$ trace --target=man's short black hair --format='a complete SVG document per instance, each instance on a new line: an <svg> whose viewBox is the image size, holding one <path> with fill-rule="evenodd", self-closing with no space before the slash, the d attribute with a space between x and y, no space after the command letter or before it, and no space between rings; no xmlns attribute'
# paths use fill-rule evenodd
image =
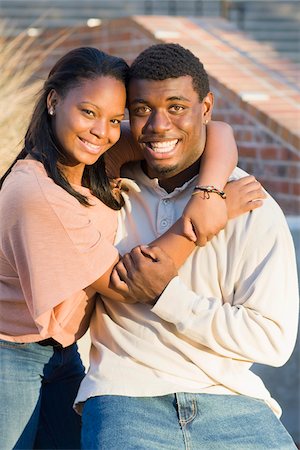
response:
<svg viewBox="0 0 300 450"><path fill-rule="evenodd" d="M171 43L167 44L157 44L151 46L140 53L131 65L129 72L129 82L133 79L160 80L164 80L170 78L176 78L188 75L192 77L193 83L193 87L199 96L199 100L202 101L209 91L209 83L208 76L201 62L190 50L186 49L178 44Z"/></svg>

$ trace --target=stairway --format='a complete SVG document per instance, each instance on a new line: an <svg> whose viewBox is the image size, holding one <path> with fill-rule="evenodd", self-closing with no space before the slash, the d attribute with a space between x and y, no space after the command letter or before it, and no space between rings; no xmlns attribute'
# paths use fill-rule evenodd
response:
<svg viewBox="0 0 300 450"><path fill-rule="evenodd" d="M199 16L214 17L222 16L257 40L269 44L275 49L286 57L300 64L300 0L260 0L242 1L238 0L230 1L208 0L204 1L198 0L50 0L0 0L0 18L7 22L7 32L17 34L21 30L29 27L48 28L63 27L86 24L89 18L105 19L135 15L181 15L189 17L195 17Z"/></svg>
<svg viewBox="0 0 300 450"><path fill-rule="evenodd" d="M284 1L262 0L264 1L236 1L226 2L227 6L223 12L223 17L236 24L239 29L245 32L256 40L270 45L276 50L287 58L292 60L300 64L300 0Z"/></svg>

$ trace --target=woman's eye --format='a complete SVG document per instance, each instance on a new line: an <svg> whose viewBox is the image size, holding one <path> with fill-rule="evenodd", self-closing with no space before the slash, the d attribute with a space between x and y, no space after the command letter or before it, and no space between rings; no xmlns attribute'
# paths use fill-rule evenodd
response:
<svg viewBox="0 0 300 450"><path fill-rule="evenodd" d="M111 122L112 124L117 125L121 124L121 120L117 119L112 119Z"/></svg>
<svg viewBox="0 0 300 450"><path fill-rule="evenodd" d="M91 117L95 117L95 115L94 111L87 109L83 109L82 111L87 115Z"/></svg>

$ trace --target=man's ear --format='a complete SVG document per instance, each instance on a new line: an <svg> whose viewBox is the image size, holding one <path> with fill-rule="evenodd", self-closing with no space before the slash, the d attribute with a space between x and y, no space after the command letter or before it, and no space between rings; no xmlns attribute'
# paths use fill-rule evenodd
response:
<svg viewBox="0 0 300 450"><path fill-rule="evenodd" d="M203 106L203 121L206 125L211 119L211 118L214 102L214 96L212 92L209 92L205 97L202 102Z"/></svg>

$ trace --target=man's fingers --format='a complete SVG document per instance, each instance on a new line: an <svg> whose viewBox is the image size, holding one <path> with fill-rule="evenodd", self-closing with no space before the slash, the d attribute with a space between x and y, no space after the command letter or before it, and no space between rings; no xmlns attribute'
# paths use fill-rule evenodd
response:
<svg viewBox="0 0 300 450"><path fill-rule="evenodd" d="M142 254L144 258L145 256L149 258L154 262L159 262L162 257L163 257L164 253L162 249L160 247L156 246L145 246L141 245L140 248L141 254Z"/></svg>
<svg viewBox="0 0 300 450"><path fill-rule="evenodd" d="M129 289L126 283L120 279L120 277L118 272L115 268L112 272L110 279L110 284L111 282L112 287L124 295L128 295L129 293Z"/></svg>
<svg viewBox="0 0 300 450"><path fill-rule="evenodd" d="M122 258L115 267L114 270L115 271L117 272L119 277L121 281L126 281L128 277L128 267L129 265L127 261L127 254L122 257Z"/></svg>

